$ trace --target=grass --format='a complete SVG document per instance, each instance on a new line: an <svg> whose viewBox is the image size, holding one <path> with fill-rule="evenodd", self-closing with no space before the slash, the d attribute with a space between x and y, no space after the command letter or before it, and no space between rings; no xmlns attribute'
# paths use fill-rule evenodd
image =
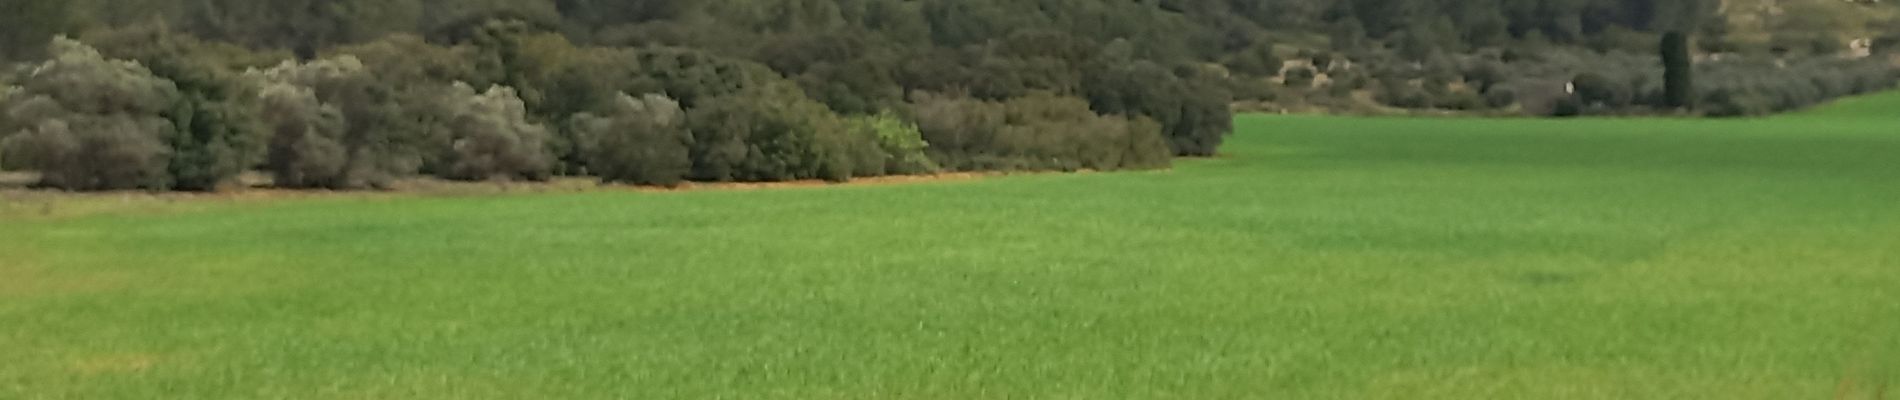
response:
<svg viewBox="0 0 1900 400"><path fill-rule="evenodd" d="M923 184L665 193L610 192L469 197L336 196L253 202L212 202L0 220L0 398L149 399L885 398L1708 399L1900 398L1900 130L1892 119L1865 116L1900 100L1890 95L1787 118L1727 121L1619 119L1561 121L1244 116L1223 158L1187 161L1166 172L1023 176Z"/></svg>

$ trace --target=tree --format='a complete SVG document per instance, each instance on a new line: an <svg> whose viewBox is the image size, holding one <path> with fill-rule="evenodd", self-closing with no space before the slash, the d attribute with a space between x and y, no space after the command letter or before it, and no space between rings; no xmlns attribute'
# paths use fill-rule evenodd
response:
<svg viewBox="0 0 1900 400"><path fill-rule="evenodd" d="M1180 68L1181 75L1153 62L1120 62L1105 58L1094 63L1086 74L1083 91L1092 108L1099 113L1148 117L1161 125L1175 154L1186 156L1211 156L1232 129L1230 104L1233 98L1224 82L1192 67Z"/></svg>
<svg viewBox="0 0 1900 400"><path fill-rule="evenodd" d="M1694 107L1693 65L1689 52L1690 48L1687 35L1679 31L1672 31L1664 35L1660 47L1661 55L1665 68L1664 78L1665 82L1664 97L1665 106L1673 108L1685 109Z"/></svg>
<svg viewBox="0 0 1900 400"><path fill-rule="evenodd" d="M163 116L180 98L174 83L153 75L148 69L134 62L107 59L93 48L61 36L51 41L51 59L37 66L2 103L8 124L1 132L9 132L1 146L7 153L0 157L12 165L41 172L41 185L68 190L170 189L174 181L168 170L173 149L168 145L175 134L173 124Z"/></svg>
<svg viewBox="0 0 1900 400"><path fill-rule="evenodd" d="M890 174L913 174L933 172L939 169L938 165L927 156L926 151L930 145L924 139L918 126L889 111L885 111L877 114L850 118L847 122L859 134L870 138L877 148L866 152L875 158L859 165L859 172L868 171L875 175Z"/></svg>
<svg viewBox="0 0 1900 400"><path fill-rule="evenodd" d="M528 120L526 107L513 89L497 85L478 94L472 87L458 82L441 96L444 102L440 109L444 112L442 119L448 134L448 146L436 149L441 153L426 168L440 178L474 181L487 180L547 180L551 175L553 155L548 146L551 135L543 125Z"/></svg>
<svg viewBox="0 0 1900 400"><path fill-rule="evenodd" d="M708 181L781 181L807 179L848 180L856 169L848 150L870 139L848 133L840 117L821 104L806 97L796 86L786 82L777 82L728 95L704 98L687 113L693 139L691 153L693 164L692 179Z"/></svg>
<svg viewBox="0 0 1900 400"><path fill-rule="evenodd" d="M247 74L264 86L259 97L264 108L263 117L271 134L266 165L276 178L275 184L283 187L339 189L388 187L395 179L414 174L423 162L428 148L445 146L443 139L430 134L435 132L405 121L405 108L397 101L389 84L380 80L354 56L345 55L306 63L288 61L270 69Z"/></svg>
<svg viewBox="0 0 1900 400"><path fill-rule="evenodd" d="M693 163L689 152L694 138L687 128L686 115L678 102L664 96L650 94L635 98L621 92L608 110L599 114L583 113L573 116L572 125L579 139L588 171L606 181L646 185L676 186L692 172Z"/></svg>
<svg viewBox="0 0 1900 400"><path fill-rule="evenodd" d="M0 31L0 65L12 60L41 56L47 49L46 44L55 36L69 31L74 23L74 3L70 0L0 0Z"/></svg>
<svg viewBox="0 0 1900 400"><path fill-rule="evenodd" d="M176 190L214 191L262 160L267 139L258 119L255 86L244 80L236 71L237 67L261 64L266 57L229 44L208 43L186 34L177 33L162 25L142 25L88 34L88 39L107 55L132 60L150 68L155 75L174 82L181 96L164 116L172 122L175 133L170 144L173 150L169 170Z"/></svg>

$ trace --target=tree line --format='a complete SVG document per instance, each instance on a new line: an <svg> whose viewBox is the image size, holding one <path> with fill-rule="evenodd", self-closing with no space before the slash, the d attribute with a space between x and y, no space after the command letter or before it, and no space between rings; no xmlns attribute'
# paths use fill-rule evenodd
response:
<svg viewBox="0 0 1900 400"><path fill-rule="evenodd" d="M664 185L688 181L831 179L950 170L1157 168L1176 156L1211 156L1231 129L1230 105L1253 102L1348 111L1363 108L1436 109L1566 115L1694 108L1711 115L1750 115L1799 107L1832 97L1892 87L1897 75L1877 57L1851 60L1822 57L1841 36L1886 33L1837 29L1841 22L1778 18L1764 40L1738 28L1713 0L0 0L0 58L11 67L0 85L0 167L41 171L46 186L75 189L209 190L245 170L264 170L283 187L374 188L417 174L464 180L536 180L565 175L595 175L611 181ZM1893 11L1891 5L1867 4L1869 16Z"/></svg>

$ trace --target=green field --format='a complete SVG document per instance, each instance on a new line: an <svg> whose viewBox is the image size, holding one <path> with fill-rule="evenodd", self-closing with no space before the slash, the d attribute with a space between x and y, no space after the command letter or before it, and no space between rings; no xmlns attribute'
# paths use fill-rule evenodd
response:
<svg viewBox="0 0 1900 400"><path fill-rule="evenodd" d="M339 196L263 202L182 201L170 206L0 219L0 399L492 399L555 398L907 399L920 398L1867 399L1900 396L1900 96L1865 98L1806 114L1759 120L1499 120L1244 116L1222 158L1184 161L1169 172L1016 176L966 181L744 191L624 192L467 197Z"/></svg>

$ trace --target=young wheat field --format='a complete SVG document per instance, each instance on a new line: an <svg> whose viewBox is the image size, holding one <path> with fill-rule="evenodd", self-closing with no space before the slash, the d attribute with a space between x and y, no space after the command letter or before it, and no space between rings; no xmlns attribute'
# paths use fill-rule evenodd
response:
<svg viewBox="0 0 1900 400"><path fill-rule="evenodd" d="M332 195L265 201L129 201L113 195L79 196L48 206L15 204L0 214L0 398L9 399L670 399L1280 398L1285 399L1868 399L1900 397L1900 95L1857 99L1803 114L1744 120L1632 119L1548 120L1243 116L1219 158L1182 161L1166 172L1027 175L907 184L668 192L606 191L488 196Z"/></svg>

